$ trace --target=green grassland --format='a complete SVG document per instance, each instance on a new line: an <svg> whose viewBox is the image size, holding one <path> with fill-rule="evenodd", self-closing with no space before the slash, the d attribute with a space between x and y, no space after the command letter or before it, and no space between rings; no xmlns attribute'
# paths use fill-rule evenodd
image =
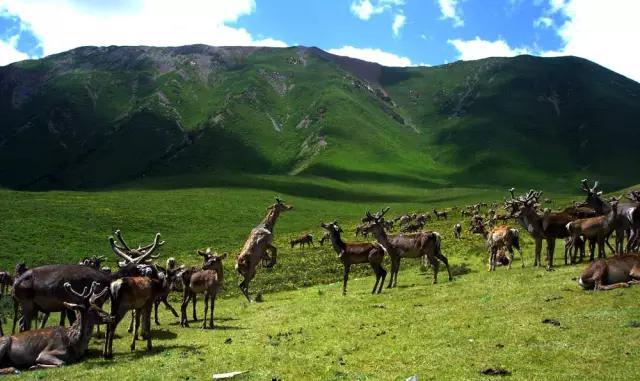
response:
<svg viewBox="0 0 640 381"><path fill-rule="evenodd" d="M404 260L397 288L369 295L374 280L367 265L352 273L347 297L341 295L342 267L330 246L301 250L288 248L287 239L308 230L320 238L319 221L338 219L345 228L345 239L354 241L353 228L365 210L390 205L391 214L501 199L507 193L501 189L404 187L388 183L350 183L313 177L247 176L150 179L120 187L91 192L65 191L36 192L0 191L1 267L10 267L21 259L33 266L46 263L74 262L84 255L102 254L112 258L106 238L115 228L121 228L130 243L145 243L159 230L167 243L161 250L162 258L175 255L181 263L198 264L195 248L210 246L216 251L228 251L231 257L225 262L225 290L216 303L217 329L203 331L197 321L188 328L179 328L177 320L162 310L160 327L153 327L154 351L145 354L141 341L135 354L129 351L130 337L123 322L114 348L115 360L107 361L100 357L102 339L93 339L86 360L55 370L25 372L15 379L210 379L212 374L236 370L250 371L237 379L402 380L416 373L420 380L465 380L492 379L479 373L484 368L501 367L513 372L509 379L536 380L592 379L597 380L628 379L636 375L640 341L638 288L604 292L583 292L574 281L585 265L563 266L560 254L556 254L557 271L532 268L533 243L523 231L525 269L517 259L512 270L501 267L494 273L486 273L487 256L482 239L465 231L460 242L453 239L452 226L460 217L427 225L443 235L443 251L452 265L454 280L449 283L444 275L436 286L431 284L431 271L424 272L417 260ZM279 262L272 270L260 269L251 291L264 293L264 302L249 304L237 293L238 278L233 269L233 259L251 228L263 218L264 209L277 193L296 208L282 215L275 228ZM556 207L583 196L576 194L551 194ZM557 319L559 326L541 323L546 319ZM181 181L191 187L174 189ZM179 295L174 295L173 304L177 307Z"/></svg>

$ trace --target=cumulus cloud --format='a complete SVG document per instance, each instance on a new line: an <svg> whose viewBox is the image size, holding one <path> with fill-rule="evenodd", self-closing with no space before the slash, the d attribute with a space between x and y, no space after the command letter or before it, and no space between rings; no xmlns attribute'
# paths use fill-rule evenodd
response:
<svg viewBox="0 0 640 381"><path fill-rule="evenodd" d="M548 28L553 26L553 19L549 17L543 16L542 16L535 20L533 24L535 28Z"/></svg>
<svg viewBox="0 0 640 381"><path fill-rule="evenodd" d="M397 37L399 36L400 30L405 24L406 20L406 17L402 14L399 14L395 15L394 20L392 26L392 31L394 36Z"/></svg>
<svg viewBox="0 0 640 381"><path fill-rule="evenodd" d="M91 45L132 45L175 46L199 43L214 45L237 45L286 46L285 42L271 38L256 39L245 29L227 25L234 23L239 17L253 13L256 6L254 0L182 0L179 4L173 1L163 0L137 0L132 2L114 1L108 10L103 9L106 3L102 2L86 2L78 0L0 0L0 9L4 8L6 12L18 16L21 20L40 41L45 55L61 52L80 46Z"/></svg>
<svg viewBox="0 0 640 381"><path fill-rule="evenodd" d="M348 45L340 48L329 49L328 52L336 55L352 57L371 62L375 62L385 66L403 67L410 66L415 66L408 57L401 56L375 48L358 48Z"/></svg>
<svg viewBox="0 0 640 381"><path fill-rule="evenodd" d="M30 57L25 53L18 51L15 46L16 42L15 37L7 41L0 40L0 66L2 66L15 62L27 59Z"/></svg>
<svg viewBox="0 0 640 381"><path fill-rule="evenodd" d="M448 43L454 46L458 52L457 58L463 60L474 60L489 57L511 57L523 54L532 54L529 49L524 47L520 48L511 48L506 41L502 39L491 41L481 39L477 35L474 39L468 40L464 40L458 39L448 40Z"/></svg>
<svg viewBox="0 0 640 381"><path fill-rule="evenodd" d="M454 27L460 27L464 25L464 22L460 14L461 13L459 5L460 0L438 0L438 2L442 16L440 17L443 19L452 19Z"/></svg>
<svg viewBox="0 0 640 381"><path fill-rule="evenodd" d="M549 0L550 12L558 12L567 19L556 31L563 41L563 47L554 52L544 52L543 55L551 55L558 54L579 56L593 61L640 82L640 52L635 47L640 39L640 27L636 16L640 14L640 1L634 0L618 0L614 2L594 0Z"/></svg>
<svg viewBox="0 0 640 381"><path fill-rule="evenodd" d="M394 6L400 6L404 4L404 0L374 0L375 4L370 0L356 0L352 2L350 9L353 14L362 20L369 20L372 15L384 13L383 12L390 9Z"/></svg>

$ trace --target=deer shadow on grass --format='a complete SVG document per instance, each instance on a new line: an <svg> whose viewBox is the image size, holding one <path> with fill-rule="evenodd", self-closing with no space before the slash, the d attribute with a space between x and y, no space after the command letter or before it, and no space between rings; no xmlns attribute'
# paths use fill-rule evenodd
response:
<svg viewBox="0 0 640 381"><path fill-rule="evenodd" d="M471 273L476 272L476 270L471 269L467 263L462 263L460 264L450 264L451 276L455 278L455 277L465 275ZM420 266L420 270L421 274L427 274L431 271L431 267Z"/></svg>
<svg viewBox="0 0 640 381"><path fill-rule="evenodd" d="M147 357L162 355L166 355L165 352L170 350L173 351L177 351L172 355L180 356L180 352L194 354L202 353L201 349L205 346L192 344L188 345L182 344L175 344L171 345L154 345L153 349L149 352L143 349L139 349L133 352L126 350L115 352L114 350L114 359L104 359L102 356L102 348L89 348L86 353L85 360L97 360L97 362L85 361L77 363L86 369L98 368L106 366L109 367L113 366L117 362L126 362L135 361Z"/></svg>

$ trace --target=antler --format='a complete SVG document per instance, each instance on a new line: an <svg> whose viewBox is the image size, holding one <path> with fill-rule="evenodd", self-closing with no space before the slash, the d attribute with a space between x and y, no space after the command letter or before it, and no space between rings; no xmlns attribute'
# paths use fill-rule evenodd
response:
<svg viewBox="0 0 640 381"><path fill-rule="evenodd" d="M95 288L92 288L93 290L89 299L89 303L91 304L95 304L95 301L103 297L109 289L109 287L105 286L103 290L100 293L96 294L95 293ZM97 286L97 283L95 282L92 284Z"/></svg>
<svg viewBox="0 0 640 381"><path fill-rule="evenodd" d="M123 259L128 263L133 263L134 259L125 253L122 248L121 248L117 245L116 244L114 239L111 235L108 239L112 250L115 254Z"/></svg>
<svg viewBox="0 0 640 381"><path fill-rule="evenodd" d="M129 252L131 251L130 247L127 244L124 239L120 230L118 228L114 233L117 239L122 245L121 249L123 249Z"/></svg>

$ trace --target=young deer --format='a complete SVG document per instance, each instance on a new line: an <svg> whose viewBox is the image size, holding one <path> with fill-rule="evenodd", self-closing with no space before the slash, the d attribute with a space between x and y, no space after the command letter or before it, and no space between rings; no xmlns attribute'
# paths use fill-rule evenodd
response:
<svg viewBox="0 0 640 381"><path fill-rule="evenodd" d="M498 260L498 255L499 251L506 250L508 254L506 256L508 263L508 269L511 269L514 254L513 249L514 247L520 253L523 267L525 266L523 257L519 242L519 233L517 229L504 225L494 227L489 233L483 223L480 223L472 226L472 232L482 235L486 241L486 245L490 253L489 264L489 271L495 271L496 264Z"/></svg>
<svg viewBox="0 0 640 381"><path fill-rule="evenodd" d="M369 263L371 266L376 276L376 281L372 290L372 294L381 292L387 272L382 266L382 264L386 250L382 245L375 243L345 243L341 238L342 229L338 225L336 221L329 223L321 223L321 227L329 233L332 245L344 267L343 290L343 295L346 295L348 279L351 265L358 264Z"/></svg>
<svg viewBox="0 0 640 381"><path fill-rule="evenodd" d="M68 293L68 300L76 300L78 304L65 302L66 308L75 311L76 318L73 324L68 327L59 326L27 331L11 336L0 337L0 363L4 366L11 366L0 370L0 374L16 373L16 368L29 368L33 369L58 367L66 363L76 361L82 358L87 350L94 325L98 322L110 322L110 316L95 303L106 294L108 287L97 293L98 283L94 282L88 292L85 286L82 294L74 290L68 282L63 285Z"/></svg>
<svg viewBox="0 0 640 381"><path fill-rule="evenodd" d="M212 254L210 248L205 251L198 250L198 254L203 257L203 266L201 270L192 269L188 270L183 273L184 290L181 308L181 326L185 327L189 327L186 311L189 301L196 298L198 294L204 294L204 315L202 328L207 330L207 312L209 311L209 328L214 329L214 317L215 301L218 291L222 287L224 280L222 260L227 257L227 252L220 256L215 253Z"/></svg>
<svg viewBox="0 0 640 381"><path fill-rule="evenodd" d="M308 233L304 234L297 238L293 239L290 240L290 244L292 249L297 245L303 250L305 245L309 246L310 248L313 244L313 238L312 234Z"/></svg>
<svg viewBox="0 0 640 381"><path fill-rule="evenodd" d="M447 258L441 252L441 236L436 232L424 232L409 234L401 234L388 236L383 227L383 216L389 209L388 207L372 216L367 210L366 217L368 224L364 229L373 233L377 240L388 252L390 256L392 265L391 274L391 278L387 287L394 287L397 283L397 275L399 271L401 258L422 258L425 264L429 263L434 271L434 279L433 284L437 283L437 277L439 269L439 261L443 262L447 269L450 281L453 279L450 270Z"/></svg>

